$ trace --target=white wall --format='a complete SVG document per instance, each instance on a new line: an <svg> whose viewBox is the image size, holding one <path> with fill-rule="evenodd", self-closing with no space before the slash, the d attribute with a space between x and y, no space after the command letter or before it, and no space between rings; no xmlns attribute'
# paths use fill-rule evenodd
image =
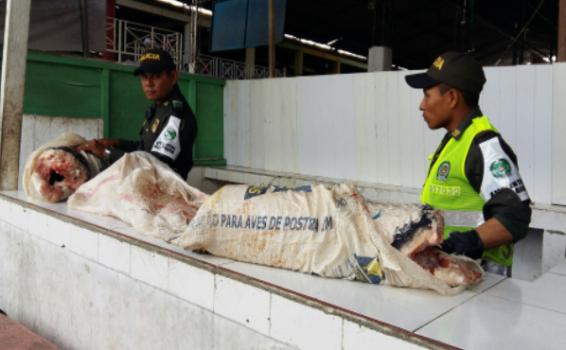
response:
<svg viewBox="0 0 566 350"><path fill-rule="evenodd" d="M432 153L444 134L443 130L432 131L425 125L418 107L423 92L407 87L403 76L409 72L375 72L370 73L227 82L224 95L225 156L229 165L391 185L420 188L427 172L427 156ZM566 203L566 187L562 201L553 193L552 182L553 76L556 65L532 65L524 66L486 68L487 82L479 104L518 155L520 169L530 194L537 203Z"/></svg>
<svg viewBox="0 0 566 350"><path fill-rule="evenodd" d="M554 116L552 124L552 177L552 199L554 203L566 204L566 63L555 65L553 85L554 89L554 95L553 104Z"/></svg>

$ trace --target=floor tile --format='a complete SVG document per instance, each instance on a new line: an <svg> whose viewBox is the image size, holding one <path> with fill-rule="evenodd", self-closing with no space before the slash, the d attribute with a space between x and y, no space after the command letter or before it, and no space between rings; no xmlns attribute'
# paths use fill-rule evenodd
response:
<svg viewBox="0 0 566 350"><path fill-rule="evenodd" d="M338 316L327 314L320 310L315 309L294 301L272 294L271 309L271 327L270 334L273 338L282 340L283 342L297 346L301 349L313 349L337 350L342 348L343 321Z"/></svg>
<svg viewBox="0 0 566 350"><path fill-rule="evenodd" d="M149 284L157 288L166 289L168 284L168 261L166 256L138 247L132 246L130 251L131 255L130 271L132 276L133 277Z"/></svg>
<svg viewBox="0 0 566 350"><path fill-rule="evenodd" d="M411 343L403 339L401 339L361 326L360 325L349 321L345 321L343 329L343 350L355 350L367 348L369 344L378 344L381 349L412 350L422 349L422 347Z"/></svg>
<svg viewBox="0 0 566 350"><path fill-rule="evenodd" d="M213 310L214 300L215 278L214 274L208 271L194 267L186 263L169 258L169 282L168 291L183 299L212 311Z"/></svg>
<svg viewBox="0 0 566 350"><path fill-rule="evenodd" d="M533 281L526 281L514 279L508 279L500 283L494 287L488 290L485 294L500 297L508 300L561 312L566 315L566 275L547 273Z"/></svg>
<svg viewBox="0 0 566 350"><path fill-rule="evenodd" d="M233 320L257 331L262 334L268 334L270 323L270 293L264 290L222 276L216 275L215 279L214 300L214 313Z"/></svg>
<svg viewBox="0 0 566 350"><path fill-rule="evenodd" d="M130 273L130 245L112 237L107 236L103 234L99 234L99 248L98 261L104 265L120 272L126 273Z"/></svg>
<svg viewBox="0 0 566 350"><path fill-rule="evenodd" d="M559 264L552 268L549 272L559 274L566 275L566 260L563 261L563 262Z"/></svg>
<svg viewBox="0 0 566 350"><path fill-rule="evenodd" d="M344 280L322 278L297 272L251 264L238 262L226 266L227 269L233 270L328 303L408 330L413 330L418 328L447 311L461 304L475 295L475 292L468 290L454 296L442 296L432 291L398 288L385 285L374 285ZM491 284L500 278L488 278L485 283Z"/></svg>
<svg viewBox="0 0 566 350"><path fill-rule="evenodd" d="M479 295L465 304L454 309L421 329L416 333L465 349L496 349L500 350L507 349L519 350L524 349L533 349L558 350L566 349L566 315L556 312L531 306L489 295Z"/></svg>

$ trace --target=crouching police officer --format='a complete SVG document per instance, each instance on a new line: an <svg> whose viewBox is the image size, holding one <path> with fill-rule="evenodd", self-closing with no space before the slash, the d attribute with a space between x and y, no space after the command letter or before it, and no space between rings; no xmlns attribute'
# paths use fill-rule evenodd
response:
<svg viewBox="0 0 566 350"><path fill-rule="evenodd" d="M140 137L138 141L106 139L92 140L82 145L78 149L92 152L102 158L106 158L113 162L120 158L124 153L139 150L149 152L167 164L185 180L193 164L192 156L194 143L197 133L197 126L195 117L189 105L181 92L177 83L178 73L172 58L168 53L160 49L150 49L140 57L140 65L133 73L140 77L142 89L147 99L154 102L146 111L145 117L140 132Z"/></svg>
<svg viewBox="0 0 566 350"><path fill-rule="evenodd" d="M482 265L486 271L510 276L514 243L526 236L531 216L530 200L518 170L516 155L488 119L480 110L478 104L480 93L486 80L482 67L475 59L465 53L449 52L438 57L426 72L406 76L406 81L411 87L423 89L424 95L420 107L425 121L431 129L443 128L448 131L431 158L428 174L421 195L422 202L443 211L445 222L444 241L441 248L448 253L463 254L475 259L482 259Z"/></svg>

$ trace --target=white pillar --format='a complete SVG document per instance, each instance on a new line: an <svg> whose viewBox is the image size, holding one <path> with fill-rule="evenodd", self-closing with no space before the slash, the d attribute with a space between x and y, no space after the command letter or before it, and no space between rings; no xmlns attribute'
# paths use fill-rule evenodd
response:
<svg viewBox="0 0 566 350"><path fill-rule="evenodd" d="M189 73L195 73L196 58L197 52L196 53L197 47L196 43L197 37L197 32L194 25L192 21L196 20L195 16L191 16L191 22L185 24L184 29L184 48L185 48L183 60L183 66L187 68Z"/></svg>
<svg viewBox="0 0 566 350"><path fill-rule="evenodd" d="M0 125L1 129L0 140L0 190L16 190L18 186L19 160L24 90L30 14L31 0L8 0L6 4L6 15L4 33L4 39L0 93Z"/></svg>
<svg viewBox="0 0 566 350"><path fill-rule="evenodd" d="M198 7L196 6L197 2L196 0L191 0L191 7L189 15L189 21L185 24L184 29L184 46L185 48L183 60L183 65L188 71L190 73L194 74L196 71L196 65L198 50Z"/></svg>
<svg viewBox="0 0 566 350"><path fill-rule="evenodd" d="M558 23L558 37L557 52L558 50L557 59L558 62L566 62L566 0L559 0Z"/></svg>
<svg viewBox="0 0 566 350"><path fill-rule="evenodd" d="M391 48L383 46L374 46L369 48L368 63L368 72L375 71L384 71L391 70L392 60L392 52Z"/></svg>
<svg viewBox="0 0 566 350"><path fill-rule="evenodd" d="M256 49L254 48L246 48L245 51L245 77L249 79L254 78L255 72L255 53Z"/></svg>

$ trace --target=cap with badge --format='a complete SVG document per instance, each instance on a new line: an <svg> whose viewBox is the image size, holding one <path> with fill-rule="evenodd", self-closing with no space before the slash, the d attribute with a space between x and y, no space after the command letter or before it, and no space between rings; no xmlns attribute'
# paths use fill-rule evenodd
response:
<svg viewBox="0 0 566 350"><path fill-rule="evenodd" d="M431 87L440 83L444 83L456 89L473 93L480 93L486 80L482 67L473 57L467 54L459 52L448 52L438 56L425 73L421 73L404 76L408 85L414 88L426 89Z"/></svg>
<svg viewBox="0 0 566 350"><path fill-rule="evenodd" d="M147 73L158 73L164 71L168 71L176 69L176 66L171 56L165 51L161 49L152 49L148 50L140 56L138 68L135 69L134 74L136 76L140 74Z"/></svg>

